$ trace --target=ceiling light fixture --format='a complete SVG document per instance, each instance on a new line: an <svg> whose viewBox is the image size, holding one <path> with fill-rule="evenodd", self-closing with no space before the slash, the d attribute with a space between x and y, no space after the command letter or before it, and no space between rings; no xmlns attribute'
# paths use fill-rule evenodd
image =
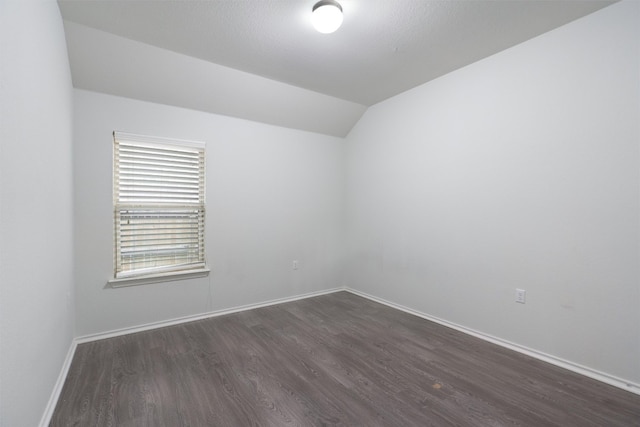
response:
<svg viewBox="0 0 640 427"><path fill-rule="evenodd" d="M336 0L321 0L314 5L312 11L312 21L313 25L318 32L325 34L332 33L340 27L343 21L342 7Z"/></svg>

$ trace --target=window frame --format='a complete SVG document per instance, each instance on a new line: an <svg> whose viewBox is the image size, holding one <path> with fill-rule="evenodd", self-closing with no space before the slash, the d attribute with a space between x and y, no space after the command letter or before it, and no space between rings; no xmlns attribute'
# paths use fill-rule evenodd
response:
<svg viewBox="0 0 640 427"><path fill-rule="evenodd" d="M107 281L111 287L117 287L180 280L207 276L210 271L207 267L206 260L205 230L206 216L205 184L206 170L206 146L205 142L180 140L113 131L112 205L113 209L113 277ZM121 164L127 164L126 155L119 156L123 147L133 150L171 151L178 152L185 150L190 157L196 154L197 161L193 160L189 170L190 174L196 172L197 184L191 184L186 196L171 194L173 190L165 192L167 185L176 184L170 180L159 179L161 191L155 191L157 195L147 201L149 186L135 182L127 184L127 173L121 172ZM187 260L176 264L165 264L162 260L160 246L167 243L153 245L138 251L147 260L143 263L135 260L124 261L123 250L131 241L128 233L133 233L133 245L139 237L158 239L187 239L183 248L175 248L168 250L178 257L178 252L186 252ZM193 231L186 234L197 235L190 237L179 236L174 228L185 227L178 220L166 231L157 232L158 225L153 222L153 217L166 221L167 215L176 215L183 219ZM125 234L121 228L127 226L129 222L123 225L123 218L128 216L133 221L141 221L142 225L153 236L147 236L135 227L129 228ZM166 172L160 169L175 166L175 156L170 155L169 166L157 166L154 174ZM125 265L133 266L132 270L125 270ZM128 185L136 188L124 190ZM158 161L145 158L143 161ZM164 177L170 177L169 171Z"/></svg>

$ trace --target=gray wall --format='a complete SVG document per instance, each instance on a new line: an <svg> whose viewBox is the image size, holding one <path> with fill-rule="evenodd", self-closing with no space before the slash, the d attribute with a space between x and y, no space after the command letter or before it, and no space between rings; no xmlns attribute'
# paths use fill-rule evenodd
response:
<svg viewBox="0 0 640 427"><path fill-rule="evenodd" d="M348 285L362 291L498 338L640 383L639 178L639 107L640 3L624 1L371 107L348 137L347 172ZM514 303L516 287L527 290L527 304Z"/></svg>
<svg viewBox="0 0 640 427"><path fill-rule="evenodd" d="M161 321L334 288L341 285L340 264L343 246L344 144L342 139L216 115L80 90L76 90L74 99L75 115L75 141L74 145L77 321L77 332L79 336ZM104 287L113 274L112 135L114 130L140 134L206 142L207 262L212 271L210 277L114 289ZM291 264L294 259L300 260L300 268L294 271Z"/></svg>
<svg viewBox="0 0 640 427"><path fill-rule="evenodd" d="M33 426L38 424L49 398L74 335L72 271L73 267L72 232L72 88L61 17L55 1L1 1L0 6L0 359L0 425L8 427Z"/></svg>
<svg viewBox="0 0 640 427"><path fill-rule="evenodd" d="M640 382L639 186L640 4L622 2L370 108L345 141L341 139L79 90L72 91L61 19L55 1L4 1L0 5L0 426L36 426L51 393L73 336L102 332L333 288L344 284L445 320L632 381ZM212 272L209 278L114 289L105 288L112 271L111 136L112 130L207 141L208 259ZM526 306L513 302L516 286L529 292ZM300 259L300 270L291 270L291 260Z"/></svg>
<svg viewBox="0 0 640 427"><path fill-rule="evenodd" d="M67 36L70 60L75 88L176 106L223 115L248 119L254 121L342 137L346 135L367 108L363 105L319 93L160 48L74 23L65 20L65 32Z"/></svg>

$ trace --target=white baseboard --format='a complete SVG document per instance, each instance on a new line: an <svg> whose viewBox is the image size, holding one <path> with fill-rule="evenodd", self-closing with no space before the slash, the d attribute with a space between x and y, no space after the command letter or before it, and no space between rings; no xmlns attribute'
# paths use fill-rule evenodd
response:
<svg viewBox="0 0 640 427"><path fill-rule="evenodd" d="M123 328L106 332L77 337L73 339L57 380L39 425L41 427L48 427L52 417L65 381L77 347L79 344L155 329L228 314L289 302L342 291L346 288L334 288L331 289L307 293L294 296L270 300L265 302L244 305L228 309L219 310L198 315L189 316L132 327Z"/></svg>
<svg viewBox="0 0 640 427"><path fill-rule="evenodd" d="M39 425L43 427L48 426L56 406L78 344L140 332L234 313L333 293L341 291L345 291L442 325L552 364L571 371L630 392L640 395L640 384L629 381L538 351L450 322L351 288L346 287L342 288L336 288L287 297L210 312L198 315L188 316L100 333L77 337L72 342L49 400Z"/></svg>
<svg viewBox="0 0 640 427"><path fill-rule="evenodd" d="M48 427L49 425L67 376L77 345L76 341L74 338L71 343L60 372L55 384L44 412L39 424L40 427Z"/></svg>
<svg viewBox="0 0 640 427"><path fill-rule="evenodd" d="M108 338L110 338L160 328L225 315L248 310L289 302L337 292L347 290L344 288L335 288L331 289L301 294L294 296L275 299L264 302L249 304L200 314L181 317L163 321L155 322L137 326L118 329L100 333L82 336L75 339L76 343L80 344Z"/></svg>
<svg viewBox="0 0 640 427"><path fill-rule="evenodd" d="M551 355L496 337L438 318L404 306L348 287L343 290L351 293L385 305L425 319L487 341L543 361L568 370L616 387L630 392L636 394L640 395L640 384L611 375L576 363Z"/></svg>

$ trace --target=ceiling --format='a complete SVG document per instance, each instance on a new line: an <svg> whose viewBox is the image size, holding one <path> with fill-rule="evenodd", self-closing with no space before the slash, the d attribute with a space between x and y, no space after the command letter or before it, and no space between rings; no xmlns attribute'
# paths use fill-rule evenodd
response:
<svg viewBox="0 0 640 427"><path fill-rule="evenodd" d="M369 106L607 6L614 2L593 0L514 0L508 1L458 0L341 0L345 18L342 27L332 34L318 34L309 23L314 0L213 0L208 1L82 0L58 0L65 26L74 86L94 90L335 135L344 136ZM282 115L311 115L317 119L340 122L338 126L282 123L280 119L256 117L256 113L225 110L226 101L188 101L196 95L217 98L231 87L240 104L264 103L268 108L282 109ZM190 86L184 90L194 94L164 95L168 88L154 88L140 74L164 72L157 66L170 63L171 74L157 80L170 82L183 72ZM102 76L98 68L110 67L109 63L126 64L132 68L128 74L120 69ZM145 60L155 56L156 65L129 64ZM196 76L176 64L200 69ZM247 87L263 92L249 94ZM285 105L291 96L297 104ZM121 50L130 51L125 58ZM109 64L104 58L108 52Z"/></svg>

